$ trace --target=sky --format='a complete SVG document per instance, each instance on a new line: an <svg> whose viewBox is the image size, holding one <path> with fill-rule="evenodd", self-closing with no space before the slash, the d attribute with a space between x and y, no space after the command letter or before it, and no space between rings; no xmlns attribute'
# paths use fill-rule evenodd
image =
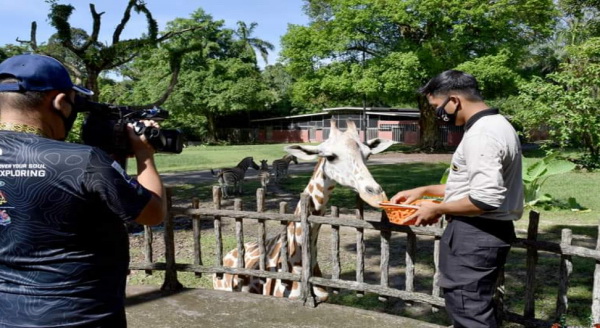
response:
<svg viewBox="0 0 600 328"><path fill-rule="evenodd" d="M255 21L258 25L253 36L270 42L275 46L275 50L269 54L268 63L276 63L280 49L280 38L286 33L288 24L303 25L308 25L308 17L302 12L303 0L145 0L147 7L159 25L159 30L163 30L167 22L177 18L188 18L196 9L201 8L207 13L213 16L213 20L224 20L227 28L235 28L237 21L243 21L249 24ZM45 42L56 31L48 22L49 5L43 0L0 0L0 46L8 44L18 44L16 39L29 40L32 20L37 22L37 43ZM72 4L75 8L70 20L71 26L84 29L89 33L92 27L92 21L89 7L89 3L94 3L97 12L106 12L102 17L99 41L110 43L114 29L119 22L126 7L128 0L58 0L59 4ZM139 37L146 29L146 18L132 11L132 16L122 35L122 39ZM265 64L260 58L258 63L261 67Z"/></svg>

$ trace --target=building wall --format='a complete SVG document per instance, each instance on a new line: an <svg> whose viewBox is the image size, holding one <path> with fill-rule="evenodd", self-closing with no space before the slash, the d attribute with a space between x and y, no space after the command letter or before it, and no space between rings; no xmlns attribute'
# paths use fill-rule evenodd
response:
<svg viewBox="0 0 600 328"><path fill-rule="evenodd" d="M297 127L292 130L281 129L282 126L286 126L285 122L273 122L273 125L266 125L259 128L258 139L259 142L279 143L295 143L322 142L328 138L330 129L327 123L328 118L323 118L322 124L313 118L304 122L301 120L296 119L293 124L286 125ZM420 141L420 129L417 119L413 119L401 118L397 119L389 118L380 118L372 128L369 128L369 138L375 137L392 140L408 145L418 145ZM462 138L463 132L462 128L445 126L439 126L440 137L444 145L454 147L458 145ZM345 124L337 123L340 128L345 129ZM363 133L360 129L360 137L363 141Z"/></svg>

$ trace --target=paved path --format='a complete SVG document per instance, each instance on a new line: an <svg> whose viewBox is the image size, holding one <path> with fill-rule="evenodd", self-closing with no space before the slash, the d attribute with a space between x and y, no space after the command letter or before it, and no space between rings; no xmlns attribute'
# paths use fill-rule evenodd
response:
<svg viewBox="0 0 600 328"><path fill-rule="evenodd" d="M191 327L214 328L224 327L257 328L411 328L438 328L442 326L397 316L325 303L314 308L303 306L296 301L245 293L232 293L203 289L188 289L176 294L164 295L155 287L128 286L127 293L126 311L129 328L186 328Z"/></svg>

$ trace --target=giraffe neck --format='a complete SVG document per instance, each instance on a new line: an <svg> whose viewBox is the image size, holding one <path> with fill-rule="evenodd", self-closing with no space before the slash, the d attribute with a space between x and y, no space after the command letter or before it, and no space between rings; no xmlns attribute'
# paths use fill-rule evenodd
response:
<svg viewBox="0 0 600 328"><path fill-rule="evenodd" d="M313 215L323 215L326 209L326 205L333 190L335 188L336 182L325 175L324 166L327 161L323 158L319 158L309 182L303 192L309 194L309 213ZM292 241L298 246L302 246L301 233L294 233L293 236L289 233L302 231L300 222L291 222L288 226L292 225L294 229L288 229L288 240ZM312 223L310 228L311 244L316 245L321 224ZM301 203L299 202L295 210L294 214L299 215L301 208ZM316 256L316 247L312 247L313 256Z"/></svg>

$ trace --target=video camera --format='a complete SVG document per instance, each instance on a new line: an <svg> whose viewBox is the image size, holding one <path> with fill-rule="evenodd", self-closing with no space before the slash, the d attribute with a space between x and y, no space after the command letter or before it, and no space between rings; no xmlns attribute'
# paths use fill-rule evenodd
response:
<svg viewBox="0 0 600 328"><path fill-rule="evenodd" d="M184 140L183 134L178 129L165 129L145 126L141 120L148 120L161 121L168 118L169 114L166 110L156 107L151 108L140 106L120 106L109 104L93 102L85 98L77 96L75 104L78 112L88 112L81 130L81 136L84 143L102 149L108 153L121 156L128 156L133 154L127 132L127 123L133 124L135 134L144 135L157 152L178 154L182 152Z"/></svg>

